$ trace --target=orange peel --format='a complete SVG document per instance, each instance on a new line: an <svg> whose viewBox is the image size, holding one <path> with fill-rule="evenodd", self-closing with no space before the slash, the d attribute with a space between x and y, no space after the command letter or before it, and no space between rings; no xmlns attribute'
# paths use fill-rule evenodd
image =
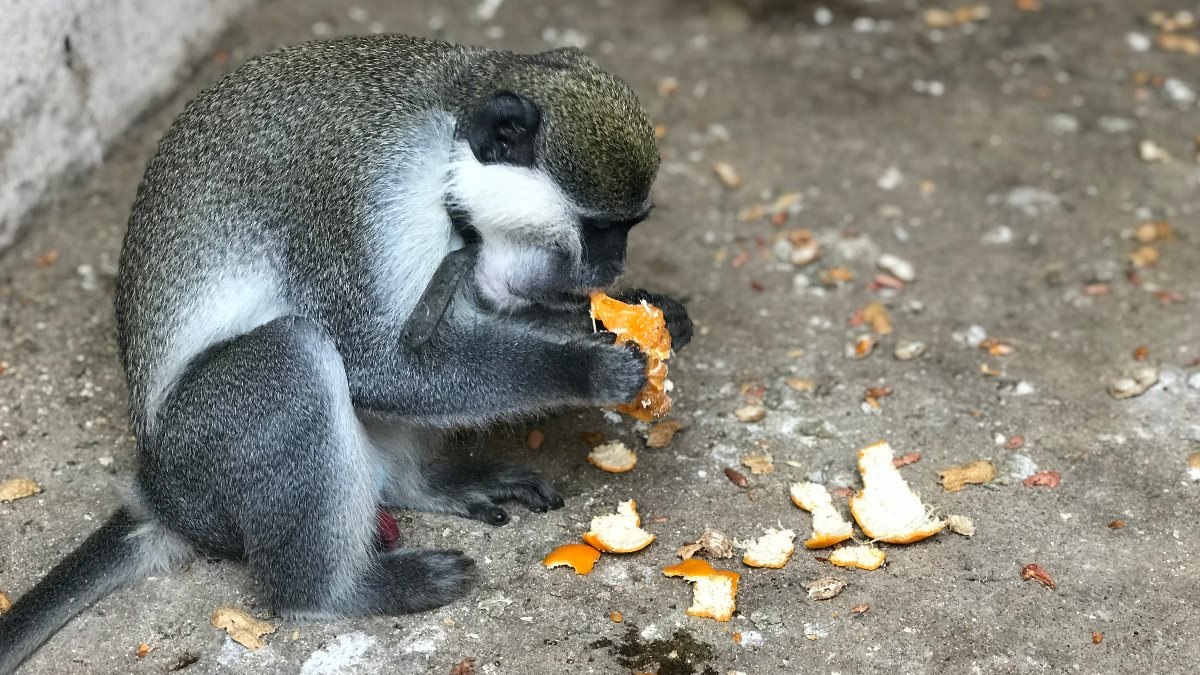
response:
<svg viewBox="0 0 1200 675"><path fill-rule="evenodd" d="M686 611L687 615L712 619L723 622L729 621L736 608L735 599L740 575L735 571L714 569L705 559L691 558L663 569L663 575L669 577L680 577L693 584L693 603Z"/></svg>
<svg viewBox="0 0 1200 675"><path fill-rule="evenodd" d="M833 551L829 557L829 561L836 566L857 568L867 570L874 570L881 566L886 560L886 553L881 549L868 545L845 546Z"/></svg>
<svg viewBox="0 0 1200 675"><path fill-rule="evenodd" d="M813 534L804 544L807 549L816 549L828 547L853 537L853 526L837 510L827 489L821 484L809 482L797 482L792 485L789 492L792 502L798 507L813 514Z"/></svg>
<svg viewBox="0 0 1200 675"><path fill-rule="evenodd" d="M858 467L863 479L863 489L850 498L850 511L862 530L870 539L897 544L908 544L933 536L947 526L944 520L931 517L921 499L909 486L893 463L894 452L886 440L858 450Z"/></svg>
<svg viewBox="0 0 1200 675"><path fill-rule="evenodd" d="M619 504L617 513L593 517L589 531L583 535L584 542L601 551L611 553L631 553L643 549L655 540L656 536L640 528L641 521L635 500L628 500Z"/></svg>
<svg viewBox="0 0 1200 675"><path fill-rule="evenodd" d="M571 567L579 575L586 575L590 573L601 556L601 552L592 546L582 543L570 543L559 546L552 551L543 559L542 564L548 568L553 568L563 566Z"/></svg>
<svg viewBox="0 0 1200 675"><path fill-rule="evenodd" d="M636 454L620 441L612 441L594 447L586 458L588 462L604 471L612 473L622 473L630 471L635 468L638 459Z"/></svg>
<svg viewBox="0 0 1200 675"><path fill-rule="evenodd" d="M633 342L646 354L647 360L646 370L647 384L632 401L617 406L616 410L642 421L648 421L665 416L671 408L671 400L666 388L667 367L664 362L671 354L671 339L662 310L646 302L630 305L609 296L602 292L596 292L591 297L590 315L592 319L601 322L606 330L616 334L618 340L625 343Z"/></svg>
<svg viewBox="0 0 1200 675"><path fill-rule="evenodd" d="M795 533L791 530L768 529L763 536L749 542L744 546L746 550L743 559L743 563L751 567L770 568L779 569L784 567L790 559L795 550L794 543Z"/></svg>

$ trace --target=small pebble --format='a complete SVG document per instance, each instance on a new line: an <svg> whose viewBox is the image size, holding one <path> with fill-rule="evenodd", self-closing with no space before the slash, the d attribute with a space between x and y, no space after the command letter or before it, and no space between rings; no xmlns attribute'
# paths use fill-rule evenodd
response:
<svg viewBox="0 0 1200 675"><path fill-rule="evenodd" d="M1147 52L1151 47L1152 43L1150 38L1143 34L1135 32L1129 32L1126 36L1126 43L1134 52Z"/></svg>
<svg viewBox="0 0 1200 675"><path fill-rule="evenodd" d="M743 180L739 173L730 164L723 162L715 162L712 166L713 171L717 176L722 184L728 189L736 189L742 186Z"/></svg>
<svg viewBox="0 0 1200 675"><path fill-rule="evenodd" d="M1110 395L1119 400L1139 396L1160 380L1158 368L1151 366L1146 366L1137 369L1128 375L1114 379L1109 383L1108 388Z"/></svg>
<svg viewBox="0 0 1200 675"><path fill-rule="evenodd" d="M1163 148L1151 140L1146 139L1139 142L1138 147L1138 155L1141 160L1149 163L1160 162L1166 162L1171 159L1170 154Z"/></svg>
<svg viewBox="0 0 1200 675"><path fill-rule="evenodd" d="M902 281L909 283L915 281L916 275L914 266L906 260L891 254L882 254L877 261L877 266Z"/></svg>
<svg viewBox="0 0 1200 675"><path fill-rule="evenodd" d="M880 177L877 181L877 184L881 189L889 191L896 189L903 181L903 174L894 166L888 168Z"/></svg>
<svg viewBox="0 0 1200 675"><path fill-rule="evenodd" d="M894 348L894 355L897 360L906 361L917 358L923 354L927 348L925 343L918 341L899 341Z"/></svg>
<svg viewBox="0 0 1200 675"><path fill-rule="evenodd" d="M749 423L760 421L765 417L765 408L757 405L746 405L735 410L735 416L739 421Z"/></svg>

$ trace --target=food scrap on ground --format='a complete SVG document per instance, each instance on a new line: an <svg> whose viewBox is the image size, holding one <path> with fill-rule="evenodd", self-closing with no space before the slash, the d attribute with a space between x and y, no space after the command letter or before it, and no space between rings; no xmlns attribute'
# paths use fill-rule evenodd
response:
<svg viewBox="0 0 1200 675"><path fill-rule="evenodd" d="M254 650L261 649L265 644L261 636L272 633L276 630L275 626L267 622L255 619L240 609L229 607L218 607L211 616L211 624L216 628L225 630L231 639L249 649Z"/></svg>
<svg viewBox="0 0 1200 675"><path fill-rule="evenodd" d="M726 467L723 472L729 480L737 486L742 488L746 488L750 486L750 481L745 475L733 467Z"/></svg>
<svg viewBox="0 0 1200 675"><path fill-rule="evenodd" d="M966 484L984 484L990 482L996 476L996 468L992 462L985 460L977 460L965 465L948 467L938 472L938 479L946 493L961 491Z"/></svg>
<svg viewBox="0 0 1200 675"><path fill-rule="evenodd" d="M691 616L710 618L723 622L729 621L736 608L736 594L740 575L734 571L714 569L707 561L696 558L692 558L664 569L663 574L668 577L681 577L693 584L693 603L685 612Z"/></svg>
<svg viewBox="0 0 1200 675"><path fill-rule="evenodd" d="M741 464L750 469L752 474L759 475L774 473L775 469L772 456L768 454L760 455L746 455L741 458Z"/></svg>
<svg viewBox="0 0 1200 675"><path fill-rule="evenodd" d="M452 668L449 675L475 675L475 667L476 659L468 657L463 659Z"/></svg>
<svg viewBox="0 0 1200 675"><path fill-rule="evenodd" d="M722 532L712 529L706 529L695 542L686 543L678 549L677 554L681 558L686 560L702 552L707 555L714 558L731 558L733 554L733 541Z"/></svg>
<svg viewBox="0 0 1200 675"><path fill-rule="evenodd" d="M542 564L548 568L563 566L571 567L579 575L586 575L590 573L601 556L601 552L591 545L580 543L571 543L557 547L543 559Z"/></svg>
<svg viewBox="0 0 1200 675"><path fill-rule="evenodd" d="M43 488L34 481L27 478L15 478L0 482L0 502L13 501L29 497L41 492Z"/></svg>
<svg viewBox="0 0 1200 675"><path fill-rule="evenodd" d="M813 533L804 545L809 549L825 548L849 539L853 536L853 525L839 513L834 505L830 494L823 485L809 482L792 484L789 492L792 502L798 507L813 514Z"/></svg>
<svg viewBox="0 0 1200 675"><path fill-rule="evenodd" d="M147 643L143 642L138 644L135 650L135 656L139 659L144 658L155 648Z"/></svg>
<svg viewBox="0 0 1200 675"><path fill-rule="evenodd" d="M877 301L873 301L866 306L862 312L863 319L873 332L879 335L889 335L893 332L893 328L890 316L886 307L881 303Z"/></svg>
<svg viewBox="0 0 1200 675"><path fill-rule="evenodd" d="M1042 471L1032 474L1023 480L1023 484L1028 487L1037 487L1042 486L1051 488L1055 488L1059 486L1061 479L1059 471Z"/></svg>
<svg viewBox="0 0 1200 675"><path fill-rule="evenodd" d="M869 545L857 545L838 548L830 554L829 561L836 566L856 568L866 570L874 570L881 566L886 560L886 553L879 548Z"/></svg>
<svg viewBox="0 0 1200 675"><path fill-rule="evenodd" d="M751 567L761 567L778 569L784 567L794 552L794 545L795 533L791 530L768 529L764 535L745 543L738 543L739 547L744 548L743 563Z"/></svg>
<svg viewBox="0 0 1200 675"><path fill-rule="evenodd" d="M736 409L734 414L739 421L749 423L758 422L764 418L766 412L764 407L760 405L746 405Z"/></svg>
<svg viewBox="0 0 1200 675"><path fill-rule="evenodd" d="M907 361L915 359L921 356L926 351L926 347L925 343L918 341L901 341L896 344L893 352L895 359L902 361Z"/></svg>
<svg viewBox="0 0 1200 675"><path fill-rule="evenodd" d="M1107 387L1111 396L1119 400L1135 397L1144 393L1159 380L1159 370L1152 366L1142 366L1127 374L1112 380Z"/></svg>
<svg viewBox="0 0 1200 675"><path fill-rule="evenodd" d="M1052 589L1056 589L1056 584L1054 580L1041 564L1029 563L1022 568L1021 573L1021 579L1026 580L1033 579Z"/></svg>
<svg viewBox="0 0 1200 675"><path fill-rule="evenodd" d="M601 323L606 330L616 334L618 341L635 343L647 356L647 384L633 401L617 406L616 410L642 421L648 421L665 416L671 407L671 400L667 392L667 367L665 363L671 352L671 338L666 326L663 310L645 303L629 305L600 292L591 295L590 318Z"/></svg>
<svg viewBox="0 0 1200 675"><path fill-rule="evenodd" d="M0 614L3 614L10 610L12 606L12 603L8 596L4 591L0 591Z"/></svg>
<svg viewBox="0 0 1200 675"><path fill-rule="evenodd" d="M846 346L846 355L851 358L858 360L864 359L871 354L876 344L874 339L869 335L861 335L853 343Z"/></svg>
<svg viewBox="0 0 1200 675"><path fill-rule="evenodd" d="M812 600L828 600L838 595L846 588L847 584L840 580L833 577L824 577L806 583L808 598Z"/></svg>
<svg viewBox="0 0 1200 675"><path fill-rule="evenodd" d="M712 166L714 172L722 184L729 189L738 189L742 184L742 178L736 169L731 165L725 162L715 162Z"/></svg>
<svg viewBox="0 0 1200 675"><path fill-rule="evenodd" d="M589 463L604 471L611 473L623 473L633 470L637 463L637 455L620 441L611 441L597 446L590 451L586 458Z"/></svg>
<svg viewBox="0 0 1200 675"><path fill-rule="evenodd" d="M611 553L631 553L643 549L655 540L655 536L640 528L641 521L635 500L628 500L618 504L618 513L593 517L589 531L582 536L585 542L601 551Z"/></svg>
<svg viewBox="0 0 1200 675"><path fill-rule="evenodd" d="M661 449L669 446L678 432L683 428L680 422L673 420L667 420L655 424L648 430L645 437L647 447L655 449Z"/></svg>
<svg viewBox="0 0 1200 675"><path fill-rule="evenodd" d="M945 527L945 521L931 517L917 494L913 492L893 464L894 452L885 440L862 449L858 453L858 466L865 487L850 499L850 510L862 531L869 537L875 540L900 544L912 543L937 534Z"/></svg>
<svg viewBox="0 0 1200 675"><path fill-rule="evenodd" d="M958 515L950 515L946 517L947 525L952 532L963 536L970 537L974 535L976 531L973 521L969 517Z"/></svg>

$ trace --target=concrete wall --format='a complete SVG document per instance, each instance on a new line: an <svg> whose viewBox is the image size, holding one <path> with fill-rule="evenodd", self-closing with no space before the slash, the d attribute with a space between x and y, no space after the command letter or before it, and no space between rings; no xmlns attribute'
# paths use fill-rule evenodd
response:
<svg viewBox="0 0 1200 675"><path fill-rule="evenodd" d="M231 18L256 0L0 0L0 251L12 242L24 214L35 205L49 184L60 174L93 165L101 160L106 145L152 102L170 92Z"/></svg>

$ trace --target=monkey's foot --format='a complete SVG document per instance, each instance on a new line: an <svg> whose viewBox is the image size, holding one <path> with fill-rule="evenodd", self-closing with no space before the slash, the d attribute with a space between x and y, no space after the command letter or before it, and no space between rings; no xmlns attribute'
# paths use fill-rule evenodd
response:
<svg viewBox="0 0 1200 675"><path fill-rule="evenodd" d="M506 524L509 520L507 512L496 504L505 502L515 501L538 513L560 508L565 504L563 498L537 470L529 466L520 464L490 465L473 465L444 468L436 482L437 487L447 496L454 497L465 502L466 516L497 526Z"/></svg>
<svg viewBox="0 0 1200 675"><path fill-rule="evenodd" d="M474 562L458 551L406 549L379 554L358 590L358 607L346 613L384 615L394 615L428 610L448 604L466 593L474 579Z"/></svg>

